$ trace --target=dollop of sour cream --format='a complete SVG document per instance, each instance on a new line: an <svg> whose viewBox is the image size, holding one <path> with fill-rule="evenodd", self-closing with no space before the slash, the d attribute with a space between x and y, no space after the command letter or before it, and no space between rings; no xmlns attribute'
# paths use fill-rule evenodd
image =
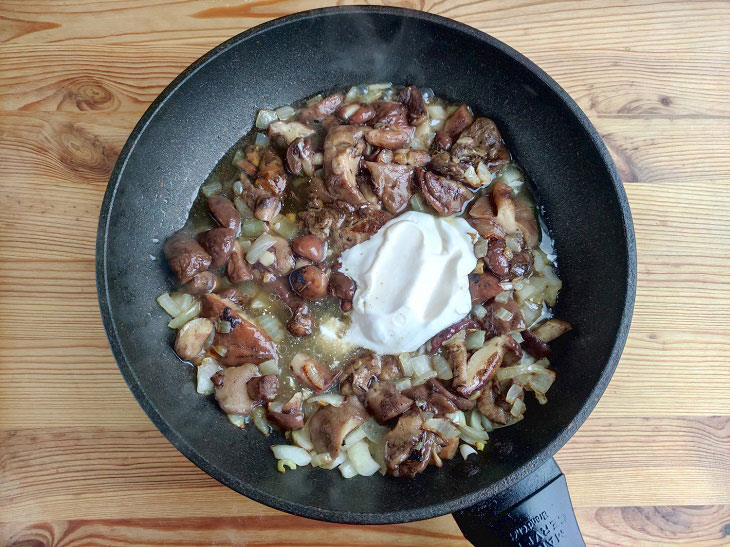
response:
<svg viewBox="0 0 730 547"><path fill-rule="evenodd" d="M425 213L409 211L389 221L370 239L343 252L341 256L341 271L353 279L357 285L353 301L352 322L345 335L348 341L382 354L395 354L414 351L440 331L464 317L471 309L468 275L477 265L472 243L477 232L462 218L436 217Z"/></svg>

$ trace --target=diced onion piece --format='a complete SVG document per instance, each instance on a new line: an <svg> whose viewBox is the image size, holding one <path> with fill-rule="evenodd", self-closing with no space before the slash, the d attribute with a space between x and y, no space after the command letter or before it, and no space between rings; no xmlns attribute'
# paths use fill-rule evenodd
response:
<svg viewBox="0 0 730 547"><path fill-rule="evenodd" d="M233 202L235 207L244 219L259 220L257 219L252 219L253 213L246 203L243 199L239 197L235 197Z"/></svg>
<svg viewBox="0 0 730 547"><path fill-rule="evenodd" d="M355 101L358 97L359 93L358 89L356 86L352 86L348 91L345 97L345 101L347 102L351 102Z"/></svg>
<svg viewBox="0 0 730 547"><path fill-rule="evenodd" d="M423 429L437 434L445 440L455 439L455 438L459 437L460 431L450 420L442 418L431 418L423 423L421 427Z"/></svg>
<svg viewBox="0 0 730 547"><path fill-rule="evenodd" d="M231 329L231 325L230 321L220 320L216 328L217 332L224 334L230 333Z"/></svg>
<svg viewBox="0 0 730 547"><path fill-rule="evenodd" d="M407 353L399 354L399 358L401 365L401 369L404 375L408 377L413 376L414 373L412 365L412 359Z"/></svg>
<svg viewBox="0 0 730 547"><path fill-rule="evenodd" d="M327 453L318 454L311 452L311 465L314 467L322 467L323 465L327 465L331 464L333 460L332 460L331 456Z"/></svg>
<svg viewBox="0 0 730 547"><path fill-rule="evenodd" d="M427 105L426 108L430 118L434 120L444 120L447 116L446 111L443 106L439 105Z"/></svg>
<svg viewBox="0 0 730 547"><path fill-rule="evenodd" d="M296 222L290 220L283 215L277 215L270 224L273 229L283 237L288 240L291 240L295 238L298 232L298 226Z"/></svg>
<svg viewBox="0 0 730 547"><path fill-rule="evenodd" d="M512 337L518 344L523 342L525 340L524 339L520 332L516 332L516 333L511 334Z"/></svg>
<svg viewBox="0 0 730 547"><path fill-rule="evenodd" d="M416 376L412 377L412 385L415 386L421 385L426 383L429 379L437 377L437 372L433 370L429 370L429 371L423 374Z"/></svg>
<svg viewBox="0 0 730 547"><path fill-rule="evenodd" d="M301 466L309 465L311 461L311 456L308 451L298 446L290 445L272 445L271 449L276 459L287 459L293 461L296 465Z"/></svg>
<svg viewBox="0 0 730 547"><path fill-rule="evenodd" d="M488 248L489 244L487 239L480 238L474 246L474 253L476 258L481 258L487 255Z"/></svg>
<svg viewBox="0 0 730 547"><path fill-rule="evenodd" d="M515 400L523 394L523 390L521 386L515 383L511 385L505 396L506 403L513 404Z"/></svg>
<svg viewBox="0 0 730 547"><path fill-rule="evenodd" d="M461 454L464 460L466 460L469 456L473 454L477 454L477 451L471 446L467 444L462 443L459 447L460 454Z"/></svg>
<svg viewBox="0 0 730 547"><path fill-rule="evenodd" d="M368 91L375 90L384 90L390 88L393 84L390 82L385 82L381 83L377 83L371 84L368 87Z"/></svg>
<svg viewBox="0 0 730 547"><path fill-rule="evenodd" d="M157 302L163 309L169 315L173 318L180 315L181 311L176 303L170 296L167 292L165 292L157 298Z"/></svg>
<svg viewBox="0 0 730 547"><path fill-rule="evenodd" d="M222 357L225 357L228 351L228 348L224 346L219 345L215 345L210 347L216 353Z"/></svg>
<svg viewBox="0 0 730 547"><path fill-rule="evenodd" d="M271 429L268 421L265 416L265 410L263 407L259 406L252 411L251 416L253 422L256 427L264 436L268 437L270 433Z"/></svg>
<svg viewBox="0 0 730 547"><path fill-rule="evenodd" d="M524 403L521 399L515 399L515 400L510 411L510 413L513 417L517 418L523 415L526 409L526 405Z"/></svg>
<svg viewBox="0 0 730 547"><path fill-rule="evenodd" d="M276 317L269 315L262 315L257 320L258 326L262 328L275 342L279 342L283 339L285 332L283 325Z"/></svg>
<svg viewBox="0 0 730 547"><path fill-rule="evenodd" d="M261 375L276 375L279 373L278 360L272 359L259 364L258 368Z"/></svg>
<svg viewBox="0 0 730 547"><path fill-rule="evenodd" d="M203 185L200 190L203 195L207 198L220 193L222 189L221 183L217 180L213 180Z"/></svg>
<svg viewBox="0 0 730 547"><path fill-rule="evenodd" d="M466 423L465 415L463 411L459 410L452 413L446 413L446 417L458 426Z"/></svg>
<svg viewBox="0 0 730 547"><path fill-rule="evenodd" d="M368 440L376 444L382 442L385 436L390 430L390 429L377 423L373 418L370 418L359 427L364 433Z"/></svg>
<svg viewBox="0 0 730 547"><path fill-rule="evenodd" d="M465 424L459 424L458 427L459 427L462 439L469 441L479 441L484 442L488 440L488 434L483 429L479 428L479 429L469 426Z"/></svg>
<svg viewBox="0 0 730 547"><path fill-rule="evenodd" d="M486 334L486 332L482 330L478 330L468 334L465 339L466 345L466 350L476 350L480 348L484 345Z"/></svg>
<svg viewBox="0 0 730 547"><path fill-rule="evenodd" d="M276 260L276 256L272 253L268 251L264 251L259 258L259 262L265 267L271 266Z"/></svg>
<svg viewBox="0 0 730 547"><path fill-rule="evenodd" d="M172 300L176 303L181 313L188 309L193 303L193 298L191 294L179 292L175 292L170 295Z"/></svg>
<svg viewBox="0 0 730 547"><path fill-rule="evenodd" d="M340 464L338 468L341 473L344 479L348 479L358 475L357 471L349 460L350 459L346 459L345 461Z"/></svg>
<svg viewBox="0 0 730 547"><path fill-rule="evenodd" d="M292 440L300 447L308 451L313 451L313 445L311 440L308 426L305 426L304 428L297 430L292 431Z"/></svg>
<svg viewBox="0 0 730 547"><path fill-rule="evenodd" d="M292 118L296 114L296 110L290 106L282 106L284 107L276 108L275 112L279 120L286 121Z"/></svg>
<svg viewBox="0 0 730 547"><path fill-rule="evenodd" d="M263 253L268 251L268 249L276 243L276 239L267 233L262 233L253 243L246 255L246 260L251 264L255 264L261 257Z"/></svg>
<svg viewBox="0 0 730 547"><path fill-rule="evenodd" d="M312 156L311 161L314 166L319 166L323 165L324 161L323 153L319 152L317 152Z"/></svg>
<svg viewBox="0 0 730 547"><path fill-rule="evenodd" d="M363 441L360 441L347 448L347 457L359 475L368 476L372 475L379 470L380 466L371 456L367 443Z"/></svg>
<svg viewBox="0 0 730 547"><path fill-rule="evenodd" d="M473 187L478 188L483 184L481 180L478 176L473 166L470 165L464 172L463 175L467 182Z"/></svg>
<svg viewBox="0 0 730 547"><path fill-rule="evenodd" d="M347 459L346 451L342 450L337 458L333 459L327 455L329 457L329 461L325 461L318 466L325 469L333 469L337 467Z"/></svg>
<svg viewBox="0 0 730 547"><path fill-rule="evenodd" d="M513 315L510 311L505 308L501 308L496 312L495 313L495 317L503 321L509 321L512 319Z"/></svg>
<svg viewBox="0 0 730 547"><path fill-rule="evenodd" d="M198 316L200 312L201 308L200 302L196 300L188 309L173 319L168 323L168 327L171 328L176 329L181 327L190 320Z"/></svg>
<svg viewBox="0 0 730 547"><path fill-rule="evenodd" d="M411 207L414 211L421 212L427 212L427 206L424 200L420 194L414 194L409 202Z"/></svg>
<svg viewBox="0 0 730 547"><path fill-rule="evenodd" d="M214 384L210 378L223 368L213 359L209 357L205 357L197 368L197 379L196 392L202 395L209 395L214 393Z"/></svg>
<svg viewBox="0 0 730 547"><path fill-rule="evenodd" d="M394 386L399 392L409 388L413 386L411 379L409 378L401 378L399 379L394 381L393 384Z"/></svg>
<svg viewBox="0 0 730 547"><path fill-rule="evenodd" d="M481 413L477 409L473 409L466 414L466 421L468 426L473 428L477 430L484 430L480 419Z"/></svg>
<svg viewBox="0 0 730 547"><path fill-rule="evenodd" d="M490 184L493 179L493 174L488 168L486 164L480 161L476 170L477 175L482 182L482 184Z"/></svg>
<svg viewBox="0 0 730 547"><path fill-rule="evenodd" d="M483 429L488 432L493 431L494 427L490 420L480 413L480 418L482 425Z"/></svg>
<svg viewBox="0 0 730 547"><path fill-rule="evenodd" d="M342 406L344 402L344 396L334 393L327 393L313 396L308 399L308 402L313 403L318 403L320 406L324 406L328 405L338 407Z"/></svg>
<svg viewBox="0 0 730 547"><path fill-rule="evenodd" d="M434 355L431 359L432 365L437 374L437 378L441 380L449 380L453 378L453 372L451 367L449 363L443 356L439 355Z"/></svg>
<svg viewBox="0 0 730 547"><path fill-rule="evenodd" d="M521 248L519 241L514 237L509 235L505 237L505 242L506 246L512 250L514 252L519 252Z"/></svg>
<svg viewBox="0 0 730 547"><path fill-rule="evenodd" d="M478 305L473 306L472 311L473 316L477 319L481 319L485 317L487 312L486 308L482 305L480 304L476 304Z"/></svg>
<svg viewBox="0 0 730 547"><path fill-rule="evenodd" d="M361 427L357 427L357 428L350 432L345 438L344 442L344 446L347 447L351 446L361 441L367 437L366 433Z"/></svg>
<svg viewBox="0 0 730 547"><path fill-rule="evenodd" d="M242 415L234 414L228 414L227 417L230 423L239 428L244 429L246 424L246 416Z"/></svg>
<svg viewBox="0 0 730 547"><path fill-rule="evenodd" d="M495 301L499 303L507 303L511 297L511 291L503 291L494 297ZM502 308L503 310L506 308Z"/></svg>
<svg viewBox="0 0 730 547"><path fill-rule="evenodd" d="M297 469L297 465L292 460L286 459L281 459L277 461L277 470L282 473L286 472L286 468L293 470Z"/></svg>
<svg viewBox="0 0 730 547"><path fill-rule="evenodd" d="M270 124L278 119L276 111L263 109L258 111L255 124L256 128L260 130L267 129Z"/></svg>

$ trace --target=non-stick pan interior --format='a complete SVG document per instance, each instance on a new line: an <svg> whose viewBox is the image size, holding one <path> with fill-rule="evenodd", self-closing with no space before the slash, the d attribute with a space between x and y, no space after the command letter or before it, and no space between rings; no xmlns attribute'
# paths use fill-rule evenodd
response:
<svg viewBox="0 0 730 547"><path fill-rule="evenodd" d="M558 87L531 64L500 43L462 25L435 17L401 10L347 8L295 16L257 28L224 44L173 83L145 116L122 153L109 186L100 223L98 265L100 300L112 347L131 389L155 423L186 456L225 484L261 502L310 517L351 522L392 522L430 517L463 507L521 477L555 452L569 438L603 391L623 346L633 299L633 235L623 193L606 153L586 119ZM166 316L154 301L159 294L172 288L162 256L162 242L182 225L200 185L219 160L251 126L257 109L282 106L324 89L382 81L432 87L436 94L468 103L478 113L495 119L516 159L533 180L555 239L564 286L556 313L576 326L574 333L557 345L553 364L559 378L549 393L549 403L542 407L530 398L526 418L520 425L495 432L476 466L456 458L440 470L431 468L411 481L377 476L343 480L338 472L305 468L283 474L276 470L269 446L280 438L264 439L257 430L242 431L230 425L213 400L196 395L192 371L175 357L170 346L172 331L166 327Z"/></svg>

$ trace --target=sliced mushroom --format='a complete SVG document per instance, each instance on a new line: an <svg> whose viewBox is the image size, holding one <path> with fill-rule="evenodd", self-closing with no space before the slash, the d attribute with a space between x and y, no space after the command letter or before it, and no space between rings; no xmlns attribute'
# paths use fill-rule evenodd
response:
<svg viewBox="0 0 730 547"><path fill-rule="evenodd" d="M504 425L508 423L510 417L509 410L509 406L505 403L498 390L497 382L491 381L485 387L477 402L478 409L489 421L497 424ZM501 397L504 406L499 405Z"/></svg>
<svg viewBox="0 0 730 547"><path fill-rule="evenodd" d="M428 171L420 168L416 170L422 193L431 206L441 215L449 215L460 212L467 201L473 197L473 193L458 182L441 176L436 175Z"/></svg>
<svg viewBox="0 0 730 547"><path fill-rule="evenodd" d="M325 245L321 239L314 235L306 235L295 238L292 242L291 247L292 251L299 256L309 259L316 263L322 261L325 257Z"/></svg>
<svg viewBox="0 0 730 547"><path fill-rule="evenodd" d="M249 395L247 387L247 383L253 378L259 375L258 368L252 364L245 364L245 365L224 369L218 372L213 376L212 380L215 387L215 397L222 410L228 414L244 415L248 415L254 407L255 402Z"/></svg>
<svg viewBox="0 0 730 547"><path fill-rule="evenodd" d="M495 219L508 233L514 233L518 228L516 220L516 208L513 190L503 182L499 181L494 184L491 195L494 204L497 212Z"/></svg>
<svg viewBox="0 0 730 547"><path fill-rule="evenodd" d="M454 366L454 376L452 388L466 399L484 386L496 372L502 361L505 351L508 335L503 335L492 338L481 348L470 357L465 365L460 355L458 361L452 359L452 366ZM453 350L460 351L460 345ZM449 355L451 358L451 347L449 347Z"/></svg>
<svg viewBox="0 0 730 547"><path fill-rule="evenodd" d="M328 405L317 410L312 416L309 422L310 437L315 451L320 454L327 453L334 459L338 457L345 438L351 431L368 419L369 415L356 397L348 397L340 407Z"/></svg>
<svg viewBox="0 0 730 547"><path fill-rule="evenodd" d="M447 440L441 447L438 453L439 458L443 460L449 460L453 458L458 450L459 439L457 438Z"/></svg>
<svg viewBox="0 0 730 547"><path fill-rule="evenodd" d="M192 295L201 295L215 291L221 280L217 275L208 271L197 273L189 282L188 282L180 288L181 291Z"/></svg>
<svg viewBox="0 0 730 547"><path fill-rule="evenodd" d="M228 260L233 250L233 246L235 239L235 232L229 228L219 227L198 234L198 241L200 244L212 258L210 268L218 268L224 265Z"/></svg>
<svg viewBox="0 0 730 547"><path fill-rule="evenodd" d="M437 350L441 347L443 343L453 337L457 333L466 329L471 329L475 330L479 328L479 326L473 319L466 318L457 322L436 334L431 340L431 347L429 353L431 354L435 354Z"/></svg>
<svg viewBox="0 0 730 547"><path fill-rule="evenodd" d="M297 392L288 402L283 405L281 409L275 410L273 403L268 403L266 416L269 421L284 430L296 430L304 428L304 416L302 410L302 392Z"/></svg>
<svg viewBox="0 0 730 547"><path fill-rule="evenodd" d="M207 203L211 214L220 225L230 229L237 233L240 227L241 219L239 212L235 208L232 202L224 196L219 195L215 195L208 198Z"/></svg>
<svg viewBox="0 0 730 547"><path fill-rule="evenodd" d="M486 302L504 291L500 284L500 279L489 273L484 273L480 274L469 274L469 288L473 304Z"/></svg>
<svg viewBox="0 0 730 547"><path fill-rule="evenodd" d="M233 248L226 267L226 273L229 280L234 283L240 283L244 281L251 280L253 277L250 267L244 259L244 255L240 243L236 240L233 244Z"/></svg>
<svg viewBox="0 0 730 547"><path fill-rule="evenodd" d="M392 161L399 164L412 166L413 167L422 167L426 165L431 161L431 157L428 152L424 151L414 150L409 148L397 150L393 153Z"/></svg>
<svg viewBox="0 0 730 547"><path fill-rule="evenodd" d="M572 326L568 323L564 321L556 319L549 319L532 330L532 334L544 342L551 342L556 338L572 330Z"/></svg>
<svg viewBox="0 0 730 547"><path fill-rule="evenodd" d="M315 265L307 265L292 271L289 277L289 281L292 288L297 294L309 300L317 300L327 296L328 286L328 277L325 271Z"/></svg>
<svg viewBox="0 0 730 547"><path fill-rule="evenodd" d="M267 375L263 376L256 376L247 382L247 389L249 397L253 400L267 402L273 401L276 397L280 386L278 377L275 375Z"/></svg>
<svg viewBox="0 0 730 547"><path fill-rule="evenodd" d="M189 321L182 326L178 331L175 339L174 346L175 351L181 359L192 362L202 353L204 344L213 332L214 326L212 322L205 318L197 318Z"/></svg>
<svg viewBox="0 0 730 547"><path fill-rule="evenodd" d="M314 154L314 148L311 141L308 139L297 138L288 146L286 155L287 167L292 174L298 175L304 172L307 176L312 176L314 168L312 162L312 158Z"/></svg>
<svg viewBox="0 0 730 547"><path fill-rule="evenodd" d="M439 147L445 150L449 150L457 137L473 123L474 119L468 107L462 103L457 109L445 122L444 129L437 134L435 141Z"/></svg>
<svg viewBox="0 0 730 547"><path fill-rule="evenodd" d="M301 303L294 308L292 316L286 325L287 329L293 336L300 337L310 336L312 334L313 320L311 312L305 303Z"/></svg>
<svg viewBox="0 0 730 547"><path fill-rule="evenodd" d="M530 248L534 247L539 242L540 234L534 205L524 198L519 197L515 199L515 222L524 239L526 246Z"/></svg>
<svg viewBox="0 0 730 547"><path fill-rule="evenodd" d="M404 103L408 110L408 119L410 124L415 126L420 125L428 121L429 118L424 99L420 90L414 86L409 86L402 89L399 93L399 100Z"/></svg>
<svg viewBox="0 0 730 547"><path fill-rule="evenodd" d="M493 317L495 332L498 335L523 331L526 327L521 309L515 300L511 298L504 303L494 301L489 304L493 311ZM500 317L501 315L508 318Z"/></svg>
<svg viewBox="0 0 730 547"><path fill-rule="evenodd" d="M318 362L312 357L305 353L296 353L289 364L292 372L300 384L307 386L318 392L328 389L338 377Z"/></svg>
<svg viewBox="0 0 730 547"><path fill-rule="evenodd" d="M433 434L421 429L424 419L422 411L415 406L400 417L395 428L385 435L385 445L384 452L387 471L395 477L413 477L426 468L430 459L434 441Z"/></svg>
<svg viewBox="0 0 730 547"><path fill-rule="evenodd" d="M412 194L412 189L414 174L413 168L407 165L403 165L391 163L366 162L366 166L372 177L372 183L375 193L382 201L386 209L392 213L398 213L404 210L407 206Z"/></svg>
<svg viewBox="0 0 730 547"><path fill-rule="evenodd" d="M201 316L214 320L222 319L227 307L232 312L242 315L242 311L238 304L227 298L220 294L206 294L201 297Z"/></svg>
<svg viewBox="0 0 730 547"><path fill-rule="evenodd" d="M337 111L344 101L343 95L339 94L332 94L300 111L297 116L297 119L302 122L308 123L314 121L320 121L333 114Z"/></svg>
<svg viewBox="0 0 730 547"><path fill-rule="evenodd" d="M287 180L282 160L278 154L267 148L263 151L255 182L256 186L278 198L285 192Z"/></svg>
<svg viewBox="0 0 730 547"><path fill-rule="evenodd" d="M488 244L487 253L484 261L487 266L495 275L501 279L508 278L510 271L510 267L509 260L506 255L506 244L504 239L492 237L488 239Z"/></svg>
<svg viewBox="0 0 730 547"><path fill-rule="evenodd" d="M368 390L365 399L367 409L379 423L384 424L408 410L413 404L413 400L398 392L392 384L387 383L377 382Z"/></svg>
<svg viewBox="0 0 730 547"><path fill-rule="evenodd" d="M188 282L198 273L208 270L211 263L211 257L195 239L188 235L182 232L177 232L167 240L164 246L164 254L170 268L177 278L181 285Z"/></svg>
<svg viewBox="0 0 730 547"><path fill-rule="evenodd" d="M340 385L340 392L347 395L353 394L359 397L363 397L381 372L381 362L379 356L373 351L364 349L360 349L343 367L344 371Z"/></svg>
<svg viewBox="0 0 730 547"><path fill-rule="evenodd" d="M356 206L365 205L367 201L358 187L356 176L359 169L359 162L365 146L363 138L364 130L362 126L347 126L336 126L328 132L324 142L324 161L325 185L328 193L336 199L341 199Z"/></svg>
<svg viewBox="0 0 730 547"><path fill-rule="evenodd" d="M393 150L403 148L409 145L412 137L412 132L407 130L395 127L383 127L385 128L374 129L365 133L365 140L370 144L382 148Z"/></svg>

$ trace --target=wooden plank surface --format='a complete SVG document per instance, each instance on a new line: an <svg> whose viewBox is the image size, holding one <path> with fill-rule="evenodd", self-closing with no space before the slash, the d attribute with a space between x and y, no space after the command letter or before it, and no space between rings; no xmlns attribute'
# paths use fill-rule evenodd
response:
<svg viewBox="0 0 730 547"><path fill-rule="evenodd" d="M403 525L365 528L316 522L279 513L225 489L177 453L143 415L117 371L101 325L94 285L94 250L98 212L111 169L127 135L149 103L185 67L216 44L249 27L281 15L331 4L322 0L191 1L169 0L6 0L0 4L0 351L0 545L341 544L466 545L451 516ZM556 457L566 474L580 524L588 545L730 544L730 198L730 3L724 1L526 2L427 0L392 4L435 12L485 30L535 60L579 102L605 139L624 179L635 222L639 257L639 284L632 333L616 374L594 414Z"/></svg>

